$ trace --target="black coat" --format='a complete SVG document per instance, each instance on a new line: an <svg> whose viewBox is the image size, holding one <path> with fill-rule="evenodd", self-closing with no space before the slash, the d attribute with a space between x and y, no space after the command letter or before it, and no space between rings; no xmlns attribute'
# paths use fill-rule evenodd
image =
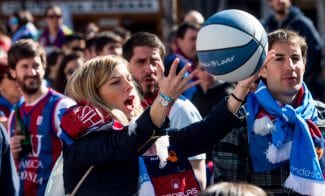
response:
<svg viewBox="0 0 325 196"><path fill-rule="evenodd" d="M63 153L64 163L64 169L63 171L65 192L70 193L90 166L95 165L94 170L92 170L79 189L76 195L92 195L96 196L103 195L133 195L137 193L138 187L138 156L142 154L150 146L157 136L168 134L170 139L170 145L175 146L184 153L177 158L185 158L205 152L211 149L217 142L227 134L238 120L233 114L228 111L225 100L223 100L205 119L181 129L180 131L172 131L169 129L160 130L153 125L149 115L149 110L147 110L140 116L136 122L137 126L136 130L136 134L128 135L127 127L122 131L107 131L96 132L88 135L71 145L64 145Z"/></svg>

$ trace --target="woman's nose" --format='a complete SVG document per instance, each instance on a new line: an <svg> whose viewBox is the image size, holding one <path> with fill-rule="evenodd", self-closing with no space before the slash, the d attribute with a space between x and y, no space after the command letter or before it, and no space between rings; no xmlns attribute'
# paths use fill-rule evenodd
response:
<svg viewBox="0 0 325 196"><path fill-rule="evenodd" d="M126 78L125 82L124 87L125 85L125 89L128 93L131 89L132 91L133 86L131 81L128 81Z"/></svg>

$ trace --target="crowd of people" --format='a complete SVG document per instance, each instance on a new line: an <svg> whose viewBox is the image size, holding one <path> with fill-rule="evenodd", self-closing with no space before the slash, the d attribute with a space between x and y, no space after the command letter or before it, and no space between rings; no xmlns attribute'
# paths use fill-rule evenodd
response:
<svg viewBox="0 0 325 196"><path fill-rule="evenodd" d="M8 17L10 35L1 34L0 63L0 190L6 195L141 195L277 195L320 195L325 192L325 103L325 72L321 66L322 41L311 21L289 0L267 0L274 13L261 22L268 33L269 51L262 67L256 74L241 81L230 83L219 80L204 69L197 58L195 46L197 35L204 22L202 14L193 10L188 12L172 31L166 43L152 32L132 32L122 27L109 30L101 30L94 23L90 23L83 33L75 32L62 23L62 11L58 5L51 5L44 11L47 27L41 31L34 25L31 13L25 10L19 10Z"/></svg>

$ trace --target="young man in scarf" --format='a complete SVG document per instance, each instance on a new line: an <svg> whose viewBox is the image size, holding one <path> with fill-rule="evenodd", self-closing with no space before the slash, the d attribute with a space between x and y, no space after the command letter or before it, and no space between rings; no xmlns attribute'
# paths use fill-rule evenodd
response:
<svg viewBox="0 0 325 196"><path fill-rule="evenodd" d="M261 80L255 92L251 92L247 97L246 103L242 108L243 125L232 130L218 145L214 154L215 172L215 181L246 181L262 187L266 191L275 195L280 194L288 194L319 195L325 192L324 174L325 170L325 159L323 155L324 147L324 139L322 135L325 125L325 103L318 102L313 99L303 80L305 71L307 47L305 39L293 31L281 29L268 34L269 50L275 50L275 58L264 65L260 71ZM237 97L238 102L244 99L238 95L232 95ZM241 85L248 91L250 87Z"/></svg>

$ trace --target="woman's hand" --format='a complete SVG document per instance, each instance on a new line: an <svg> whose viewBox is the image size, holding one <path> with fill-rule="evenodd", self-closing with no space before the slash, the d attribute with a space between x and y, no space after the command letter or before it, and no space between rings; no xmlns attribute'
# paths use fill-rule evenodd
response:
<svg viewBox="0 0 325 196"><path fill-rule="evenodd" d="M176 73L177 67L180 61L177 57L173 62L170 69L169 73L167 77L164 76L163 69L163 64L162 66L159 62L155 62L157 63L157 73L159 84L160 92L161 92L166 95L175 100L176 99L185 91L190 88L200 83L200 80L192 81L191 81L199 71L195 70L185 77L185 75L191 66L188 62L177 75Z"/></svg>
<svg viewBox="0 0 325 196"><path fill-rule="evenodd" d="M190 82L197 73L197 71L193 71L192 73L185 77L184 77L190 66L190 64L186 64L182 70L176 75L176 69L180 61L177 57L173 62L169 73L166 78L163 73L164 67L160 62L156 62L157 66L157 74L159 83L160 93L155 100L151 107L150 112L150 116L152 121L157 127L161 127L161 126L169 112L173 102L175 100L186 90L200 83L199 81ZM169 99L168 104L163 104L161 99Z"/></svg>

